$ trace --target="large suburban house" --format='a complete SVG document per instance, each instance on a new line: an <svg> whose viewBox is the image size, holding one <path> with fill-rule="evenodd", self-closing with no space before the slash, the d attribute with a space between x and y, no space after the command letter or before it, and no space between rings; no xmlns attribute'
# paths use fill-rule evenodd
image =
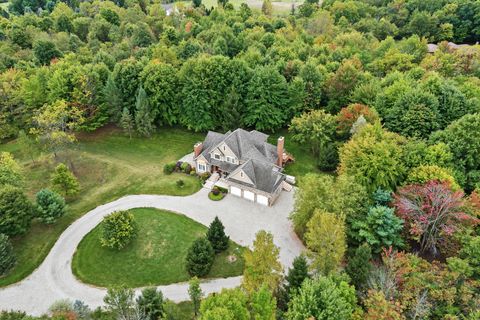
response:
<svg viewBox="0 0 480 320"><path fill-rule="evenodd" d="M194 162L198 174L209 172L217 176L229 188L229 193L263 205L272 205L281 192L283 187L288 187L284 182L286 177L282 172L284 163L288 157L284 149L284 138L280 137L275 146L267 142L268 135L255 130L249 131L237 128L234 132L229 131L225 134L209 131L204 141L194 145Z"/></svg>

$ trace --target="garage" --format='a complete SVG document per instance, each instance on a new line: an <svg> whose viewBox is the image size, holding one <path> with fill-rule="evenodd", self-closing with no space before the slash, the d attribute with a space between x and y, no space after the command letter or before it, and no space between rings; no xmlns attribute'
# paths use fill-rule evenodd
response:
<svg viewBox="0 0 480 320"><path fill-rule="evenodd" d="M232 186L230 189L230 193L233 195L240 197L241 197L242 193L241 189L240 188L234 187Z"/></svg>
<svg viewBox="0 0 480 320"><path fill-rule="evenodd" d="M243 197L248 200L253 201L255 201L255 194L252 192L245 190L244 189Z"/></svg>
<svg viewBox="0 0 480 320"><path fill-rule="evenodd" d="M262 195L258 195L257 193L257 203L261 204L262 205L268 206L269 203L268 198L268 197Z"/></svg>

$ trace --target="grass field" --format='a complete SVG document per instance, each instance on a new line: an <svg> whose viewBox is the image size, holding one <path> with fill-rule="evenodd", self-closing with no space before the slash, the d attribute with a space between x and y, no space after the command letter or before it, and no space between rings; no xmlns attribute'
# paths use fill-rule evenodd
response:
<svg viewBox="0 0 480 320"><path fill-rule="evenodd" d="M0 287L19 281L31 273L43 260L56 240L66 227L85 213L99 205L129 194L153 194L186 195L191 194L199 190L201 185L197 178L181 174L164 175L162 171L164 163L176 160L192 150L192 145L204 135L177 129L165 129L150 139L142 138L135 138L129 139L117 130L111 129L98 130L95 134L82 135L79 140L78 146L71 152L76 176L79 178L81 189L77 198L68 202L68 213L55 224L48 227L35 221L27 234L13 239L14 248L17 258L17 263L13 270L6 276L0 279ZM27 192L33 198L34 194L42 188L49 186L49 177L55 166L54 162L50 157L37 155L35 164L22 155L16 142L6 144L0 145L0 151L10 151L24 164ZM177 187L175 182L179 179L184 180L185 184L181 189Z"/></svg>
<svg viewBox="0 0 480 320"><path fill-rule="evenodd" d="M81 280L87 283L105 287L124 285L130 287L137 287L153 285L161 285L187 281L190 277L184 268L187 252L194 240L205 235L206 227L182 215L166 211L148 208L131 210L139 227L138 237L127 247L119 251L100 247L101 225L92 230L81 242L73 258L72 267L74 274ZM217 255L211 271L207 277L212 278L235 276L242 274L243 270L243 248L231 242L229 250ZM231 264L228 260L228 255L237 255L237 260Z"/></svg>
<svg viewBox="0 0 480 320"><path fill-rule="evenodd" d="M274 14L283 15L288 14L291 10L292 3L296 8L303 3L303 0L272 0L273 12ZM228 0L235 8L239 8L242 3L246 3L253 10L260 11L264 0ZM206 8L217 7L218 3L218 0L202 0L202 3ZM180 1L174 3L180 3L185 6L191 5L192 1Z"/></svg>

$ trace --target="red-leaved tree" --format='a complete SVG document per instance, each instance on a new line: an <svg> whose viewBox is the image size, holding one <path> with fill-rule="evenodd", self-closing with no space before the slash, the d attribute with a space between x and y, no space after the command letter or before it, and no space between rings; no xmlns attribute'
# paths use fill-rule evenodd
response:
<svg viewBox="0 0 480 320"><path fill-rule="evenodd" d="M394 204L397 214L405 220L405 226L413 239L419 242L422 251L429 251L436 256L438 252L439 241L451 236L455 232L463 225L474 224L478 222L477 220L463 211L464 206L463 191L452 191L448 183L436 181L430 181L422 185L415 184L406 186L398 190L394 197Z"/></svg>

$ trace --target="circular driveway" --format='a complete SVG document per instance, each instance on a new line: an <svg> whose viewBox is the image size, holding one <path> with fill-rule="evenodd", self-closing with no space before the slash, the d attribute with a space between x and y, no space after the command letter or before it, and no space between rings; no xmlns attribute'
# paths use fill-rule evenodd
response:
<svg viewBox="0 0 480 320"><path fill-rule="evenodd" d="M20 310L32 315L40 315L47 312L50 305L59 299L80 300L93 308L103 305L103 298L107 290L82 283L75 278L71 269L71 263L74 252L83 237L102 221L103 217L115 211L144 207L149 207L168 210L182 214L204 225L208 226L215 216L219 217L225 227L225 231L233 241L245 246L251 246L258 230L267 230L273 234L275 243L280 249L280 259L285 269L290 267L295 257L305 248L294 232L288 217L293 208L293 192L283 192L272 207L265 207L231 195L218 202L209 200L207 196L209 190L202 189L189 197L150 195L136 195L126 196L92 210L71 224L61 235L41 265L29 276L18 283L0 289L0 310ZM208 280L202 282L202 289L206 294L238 286L241 282L241 277L231 277L231 278ZM188 283L179 283L159 287L166 298L178 302L188 300Z"/></svg>

